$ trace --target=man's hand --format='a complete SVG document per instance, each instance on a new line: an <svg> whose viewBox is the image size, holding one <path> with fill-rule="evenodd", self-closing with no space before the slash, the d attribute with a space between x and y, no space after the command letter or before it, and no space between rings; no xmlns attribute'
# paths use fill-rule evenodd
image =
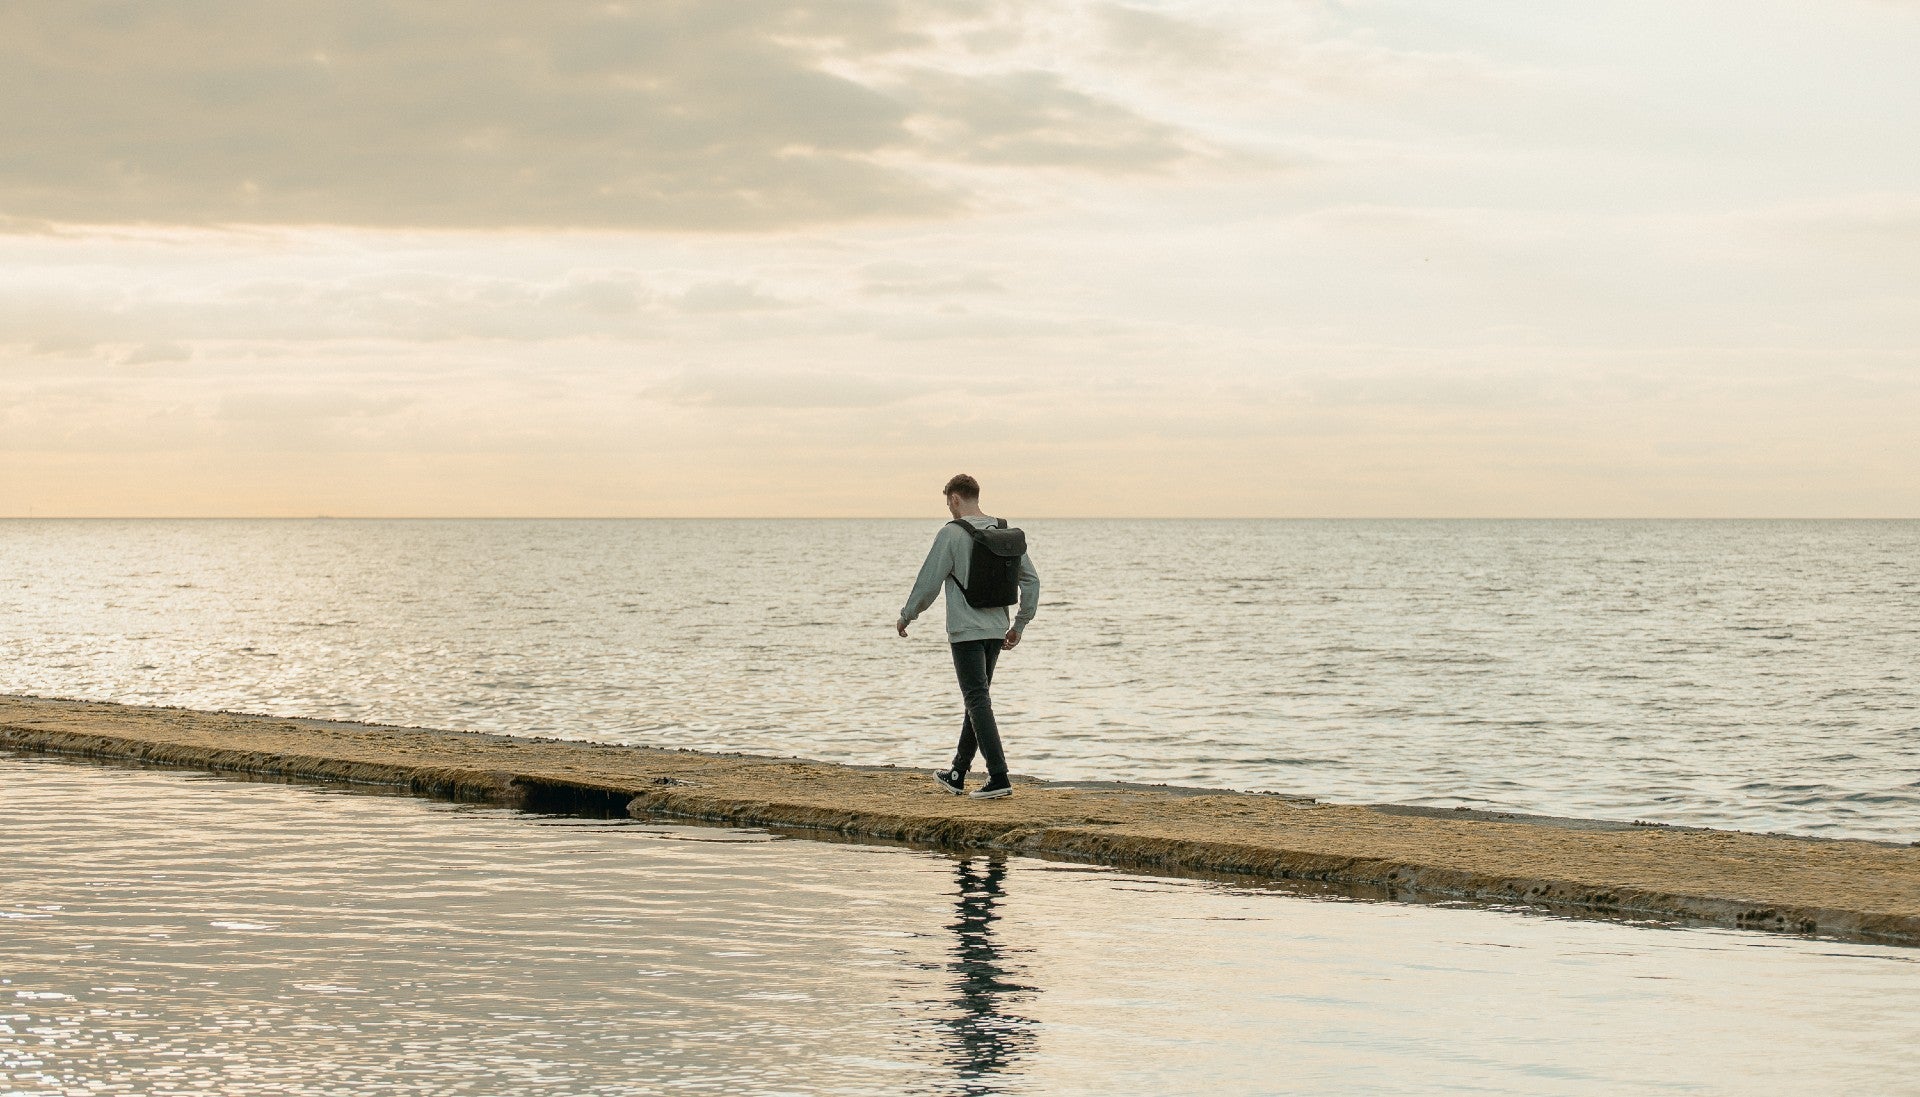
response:
<svg viewBox="0 0 1920 1097"><path fill-rule="evenodd" d="M903 620L896 620L896 629L899 636L903 638L907 637L907 623Z"/></svg>
<svg viewBox="0 0 1920 1097"><path fill-rule="evenodd" d="M1004 645L1004 649L1011 649L1015 647L1019 644L1021 638L1021 634L1018 630L1010 629L1005 636Z"/></svg>

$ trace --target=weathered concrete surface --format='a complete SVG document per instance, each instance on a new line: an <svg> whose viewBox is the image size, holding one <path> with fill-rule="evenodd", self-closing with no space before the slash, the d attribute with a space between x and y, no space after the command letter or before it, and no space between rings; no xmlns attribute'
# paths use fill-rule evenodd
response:
<svg viewBox="0 0 1920 1097"><path fill-rule="evenodd" d="M625 807L635 815L665 814L736 825L798 827L947 848L1001 850L1081 859L1146 871L1230 874L1254 880L1303 880L1374 887L1405 898L1460 898L1605 915L1687 919L1732 926L1920 945L1920 848L1856 841L1816 841L1707 830L1582 825L1575 821L1451 817L1243 793L1203 793L1146 786L1021 783L1012 799L978 802L946 795L918 771L356 724L0 696L0 747L192 766L211 770L399 786L424 794L552 810Z"/></svg>

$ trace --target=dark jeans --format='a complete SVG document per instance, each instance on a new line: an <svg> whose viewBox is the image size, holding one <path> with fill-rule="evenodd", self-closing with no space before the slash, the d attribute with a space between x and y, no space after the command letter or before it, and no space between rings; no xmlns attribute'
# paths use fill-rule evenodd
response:
<svg viewBox="0 0 1920 1097"><path fill-rule="evenodd" d="M1008 770L990 700L989 689L996 663L1004 645L1002 638L958 642L950 645L954 664L966 712L952 768L964 774L970 769L977 749L984 759L990 777L1006 776Z"/></svg>

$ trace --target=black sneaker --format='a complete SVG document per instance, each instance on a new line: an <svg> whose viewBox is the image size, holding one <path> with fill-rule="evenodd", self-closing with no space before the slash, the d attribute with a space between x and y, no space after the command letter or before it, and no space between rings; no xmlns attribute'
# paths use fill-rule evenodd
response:
<svg viewBox="0 0 1920 1097"><path fill-rule="evenodd" d="M1009 778L1004 775L991 777L985 785L970 794L970 798L979 799L1004 798L1012 796L1012 788Z"/></svg>
<svg viewBox="0 0 1920 1097"><path fill-rule="evenodd" d="M944 789L955 795L965 795L964 783L966 774L957 770L935 772L932 776Z"/></svg>

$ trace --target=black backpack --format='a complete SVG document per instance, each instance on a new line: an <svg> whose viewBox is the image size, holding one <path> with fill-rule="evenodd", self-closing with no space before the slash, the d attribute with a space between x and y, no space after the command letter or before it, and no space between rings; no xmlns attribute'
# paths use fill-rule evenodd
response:
<svg viewBox="0 0 1920 1097"><path fill-rule="evenodd" d="M951 524L959 525L971 537L973 544L969 567L969 583L961 587L969 605L979 609L1005 607L1017 603L1020 562L1026 551L1025 533L1017 528L1008 528L1005 518L997 520L998 526L981 530L965 520L956 519Z"/></svg>

